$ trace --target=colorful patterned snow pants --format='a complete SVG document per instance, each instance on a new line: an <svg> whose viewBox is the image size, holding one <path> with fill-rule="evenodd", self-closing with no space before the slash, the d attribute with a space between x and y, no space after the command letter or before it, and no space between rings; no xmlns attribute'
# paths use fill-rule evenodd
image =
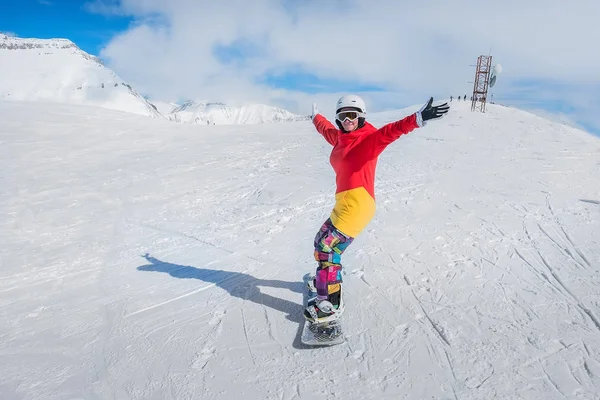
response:
<svg viewBox="0 0 600 400"><path fill-rule="evenodd" d="M315 258L318 263L316 274L316 283L317 295L319 299L327 299L330 294L335 293L341 290L342 274L341 255L352 242L354 238L348 236L338 230L332 223L329 218L322 226L316 236L314 242L314 252Z"/></svg>

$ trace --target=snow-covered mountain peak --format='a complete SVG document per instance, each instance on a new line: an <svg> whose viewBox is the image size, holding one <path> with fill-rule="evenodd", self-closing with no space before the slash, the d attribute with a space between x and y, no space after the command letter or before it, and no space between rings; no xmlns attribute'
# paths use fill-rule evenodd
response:
<svg viewBox="0 0 600 400"><path fill-rule="evenodd" d="M157 110L116 74L104 66L100 59L83 51L72 41L65 39L49 39L21 38L0 34L0 99L28 101L53 101L57 102L92 105L156 117L161 115Z"/></svg>
<svg viewBox="0 0 600 400"><path fill-rule="evenodd" d="M61 38L46 39L26 38L21 38L4 35L0 35L0 49L17 50L28 50L43 49L47 52L51 52L55 50L59 51L63 51L67 50L84 58L95 62L103 66L104 65L101 59L95 56L89 54L82 50L73 42L67 39Z"/></svg>
<svg viewBox="0 0 600 400"><path fill-rule="evenodd" d="M62 49L73 48L81 51L75 43L67 39L61 38L44 39L32 38L22 38L5 35L0 35L0 48L19 49L31 49L35 48L58 49Z"/></svg>

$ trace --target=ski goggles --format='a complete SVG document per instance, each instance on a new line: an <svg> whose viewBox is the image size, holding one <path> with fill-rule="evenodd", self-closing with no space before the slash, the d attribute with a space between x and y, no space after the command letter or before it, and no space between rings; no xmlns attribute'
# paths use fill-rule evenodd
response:
<svg viewBox="0 0 600 400"><path fill-rule="evenodd" d="M364 117L364 114L357 111L342 111L337 114L336 115L336 119L341 122L343 122L347 119L352 122L353 121L360 117Z"/></svg>

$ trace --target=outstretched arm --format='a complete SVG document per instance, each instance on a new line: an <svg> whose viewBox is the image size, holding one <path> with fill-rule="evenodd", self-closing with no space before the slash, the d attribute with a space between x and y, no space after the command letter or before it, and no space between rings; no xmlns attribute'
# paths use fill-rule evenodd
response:
<svg viewBox="0 0 600 400"><path fill-rule="evenodd" d="M372 145L376 155L378 155L391 143L396 140L401 136L410 132L419 127L424 127L429 120L441 118L449 111L449 106L445 103L438 106L433 106L433 97L431 97L425 105L417 112L401 120L385 125L373 134L373 141Z"/></svg>
<svg viewBox="0 0 600 400"><path fill-rule="evenodd" d="M378 149L377 154L379 154L384 148L404 134L408 134L415 129L422 126L419 122L418 114L416 113L397 121L390 123L382 127L373 135L376 142L375 145Z"/></svg>
<svg viewBox="0 0 600 400"><path fill-rule="evenodd" d="M417 120L417 114L415 113L398 121L387 124L371 134L362 142L361 147L373 157L379 156L388 145L399 138L401 136L410 132L419 127Z"/></svg>
<svg viewBox="0 0 600 400"><path fill-rule="evenodd" d="M315 104L313 104L313 114L312 116L314 125L317 130L325 139L329 143L333 146L337 145L338 131L323 115L319 114Z"/></svg>

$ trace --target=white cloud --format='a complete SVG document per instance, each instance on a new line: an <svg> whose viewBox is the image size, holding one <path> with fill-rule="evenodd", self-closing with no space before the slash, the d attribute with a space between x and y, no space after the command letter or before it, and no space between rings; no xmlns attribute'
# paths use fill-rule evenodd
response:
<svg viewBox="0 0 600 400"><path fill-rule="evenodd" d="M588 87L600 84L600 52L593 51L600 39L600 26L596 20L600 12L600 3L596 0L576 0L568 2L542 0L487 2L476 0L455 0L451 2L422 2L397 0L345 1L238 0L222 1L169 0L125 0L107 3L96 0L86 6L89 11L130 15L136 22L129 30L113 38L101 54L119 74L152 97L166 100L187 97L235 102L260 101L274 103L282 100L297 106L291 110L308 113L313 100L326 102L328 109L339 93L307 94L293 88L282 90L258 83L266 73L299 70L309 72L324 80L332 79L386 87L386 92L366 94L372 109L418 103L430 95L445 97L472 92L473 65L480 54L487 54L491 49L495 61L505 66L495 91L501 96L511 97L508 87L514 88L514 83L532 80L559 84L563 92L573 88L573 98L589 97L600 107L600 99L589 95ZM240 43L250 44L257 53L238 62L224 63L215 54L215 47ZM579 107L572 112L576 117Z"/></svg>

